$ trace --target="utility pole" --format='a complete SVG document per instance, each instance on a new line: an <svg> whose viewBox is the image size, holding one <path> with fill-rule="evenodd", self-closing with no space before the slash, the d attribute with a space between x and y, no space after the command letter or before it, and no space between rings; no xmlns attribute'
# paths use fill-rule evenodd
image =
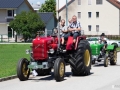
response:
<svg viewBox="0 0 120 90"><path fill-rule="evenodd" d="M58 49L60 46L60 29L59 16L59 0L58 1Z"/></svg>
<svg viewBox="0 0 120 90"><path fill-rule="evenodd" d="M66 26L68 26L68 1L66 0Z"/></svg>

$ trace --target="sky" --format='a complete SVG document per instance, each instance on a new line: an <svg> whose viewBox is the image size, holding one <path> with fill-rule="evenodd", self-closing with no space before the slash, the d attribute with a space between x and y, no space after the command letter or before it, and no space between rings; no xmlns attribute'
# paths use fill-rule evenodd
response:
<svg viewBox="0 0 120 90"><path fill-rule="evenodd" d="M32 4L37 4L37 2L41 2L39 3L41 4L45 2L45 0L27 0L31 3L30 4L34 3ZM64 4L65 6L66 2L66 0L63 0L59 0L59 10ZM56 0L56 4L58 1L58 0ZM69 1L71 0L67 0L68 1Z"/></svg>

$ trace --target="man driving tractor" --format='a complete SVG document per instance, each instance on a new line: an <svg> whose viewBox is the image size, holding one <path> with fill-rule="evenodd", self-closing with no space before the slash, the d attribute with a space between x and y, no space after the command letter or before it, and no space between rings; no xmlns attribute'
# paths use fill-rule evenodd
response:
<svg viewBox="0 0 120 90"><path fill-rule="evenodd" d="M101 51L105 53L107 52L105 51L107 46L107 42L105 37L105 33L102 33L100 36L99 44L100 42L100 44L104 44L104 45Z"/></svg>

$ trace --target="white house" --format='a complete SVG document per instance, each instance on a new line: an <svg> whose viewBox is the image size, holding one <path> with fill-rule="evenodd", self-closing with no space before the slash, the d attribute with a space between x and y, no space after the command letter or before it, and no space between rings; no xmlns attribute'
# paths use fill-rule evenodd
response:
<svg viewBox="0 0 120 90"><path fill-rule="evenodd" d="M84 29L84 34L89 35L98 35L96 34L100 35L101 33L105 33L107 35L120 35L120 2L119 2L120 0L72 0L68 2L68 19L72 18L73 15L76 15L78 17L78 21L80 21L82 29L83 31ZM66 20L66 6L63 6L63 7L59 9L59 16L61 16L61 18Z"/></svg>

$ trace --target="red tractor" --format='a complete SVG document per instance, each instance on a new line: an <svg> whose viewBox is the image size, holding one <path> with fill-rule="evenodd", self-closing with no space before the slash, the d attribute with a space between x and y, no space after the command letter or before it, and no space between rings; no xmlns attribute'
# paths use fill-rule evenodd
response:
<svg viewBox="0 0 120 90"><path fill-rule="evenodd" d="M28 79L30 74L30 70L35 71L39 74L37 75L46 75L50 74L52 68L53 70L54 68L54 76L56 81L62 81L64 78L65 70L65 66L69 64L71 66L71 70L73 75L77 75L77 76L81 75L83 76L88 75L90 74L91 64L91 59L92 61L91 55L91 51L90 46L85 36L81 36L77 37L77 39L74 48L73 45L73 37L71 36L69 36L64 49L60 47L59 46L58 41L59 43L59 38L56 37L58 36L50 36L48 37L39 37L35 38L32 42L32 47L31 45L32 50L28 50L28 51L30 54L30 60L28 60L25 58L20 59L17 66L17 75L20 80L20 81L24 81Z"/></svg>

